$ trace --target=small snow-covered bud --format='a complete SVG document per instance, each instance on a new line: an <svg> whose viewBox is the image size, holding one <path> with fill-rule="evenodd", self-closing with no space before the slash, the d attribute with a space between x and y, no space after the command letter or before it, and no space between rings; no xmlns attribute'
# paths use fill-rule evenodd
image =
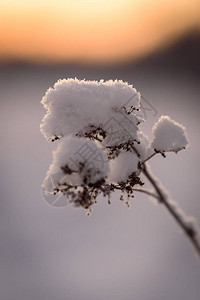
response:
<svg viewBox="0 0 200 300"><path fill-rule="evenodd" d="M53 154L53 162L48 171L45 180L43 184L44 189L49 192L60 191L64 190L66 185L77 186L88 184L94 184L106 178L109 170L109 162L106 156L102 150L98 148L96 144L88 139L82 138L76 138L69 136L62 139L58 146L57 150Z"/></svg>
<svg viewBox="0 0 200 300"><path fill-rule="evenodd" d="M147 136L141 131L140 130L137 134L139 143L135 143L134 146L135 149L137 150L140 157L141 161L145 160L149 155L150 141L148 137L149 136Z"/></svg>
<svg viewBox="0 0 200 300"><path fill-rule="evenodd" d="M165 152L166 151L172 151L177 152L182 149L183 149L187 146L188 142L186 131L185 127L181 124L178 123L173 120L168 116L161 116L158 121L153 127L152 129L154 136L154 138L152 144L152 148L156 150L157 151Z"/></svg>

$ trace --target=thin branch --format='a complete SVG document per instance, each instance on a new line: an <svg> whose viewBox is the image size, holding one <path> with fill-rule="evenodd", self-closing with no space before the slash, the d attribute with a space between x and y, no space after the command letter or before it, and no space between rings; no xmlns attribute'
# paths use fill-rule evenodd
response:
<svg viewBox="0 0 200 300"><path fill-rule="evenodd" d="M155 152L143 161L140 163L143 164L149 160L157 154L159 152Z"/></svg>
<svg viewBox="0 0 200 300"><path fill-rule="evenodd" d="M140 157L140 155L137 149L132 145L131 146L132 149L138 157L139 159Z"/></svg>
<svg viewBox="0 0 200 300"><path fill-rule="evenodd" d="M158 201L159 199L159 197L155 194L151 192L150 191L145 189L133 188L133 191L135 191L139 192L144 193L157 199Z"/></svg>
<svg viewBox="0 0 200 300"><path fill-rule="evenodd" d="M142 169L143 174L144 174L153 186L155 189L158 195L158 197L160 201L166 208L182 229L185 234L193 245L196 250L199 257L200 257L200 243L198 239L199 234L198 231L193 224L189 224L188 220L184 219L183 212L179 209L177 203L176 205L168 200L161 187L160 187L147 168L145 164L143 164Z"/></svg>

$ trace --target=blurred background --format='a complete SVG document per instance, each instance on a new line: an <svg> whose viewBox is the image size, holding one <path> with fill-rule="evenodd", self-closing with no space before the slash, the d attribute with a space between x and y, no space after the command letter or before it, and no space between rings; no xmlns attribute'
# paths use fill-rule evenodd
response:
<svg viewBox="0 0 200 300"><path fill-rule="evenodd" d="M200 225L199 187L200 183L199 168L200 144L199 140L200 50L200 0L70 0L28 0L9 0L0 2L0 104L1 124L0 129L1 141L0 162L1 166L0 181L1 191L0 214L0 298L4 300L39 300L43 299L54 300L93 300L156 300L198 300L200 295L200 265L192 247L173 220L161 205L155 205L145 196L138 193L132 201L129 209L119 199L119 195L115 194L111 200L112 204L108 205L106 199L100 198L91 216L87 217L84 210L76 209L69 205L63 208L56 208L48 204L42 195L41 186L47 170L52 160L52 150L56 148L56 143L49 144L40 133L39 126L45 111L40 103L45 91L59 79L71 77L94 80L121 79L134 85L148 102L142 102L147 109L145 114L146 124L141 127L151 137L151 128L161 114L166 114L186 126L190 142L190 147L178 155L168 154L166 159L155 157L151 163L152 169L161 180L172 196L187 213L194 216Z"/></svg>

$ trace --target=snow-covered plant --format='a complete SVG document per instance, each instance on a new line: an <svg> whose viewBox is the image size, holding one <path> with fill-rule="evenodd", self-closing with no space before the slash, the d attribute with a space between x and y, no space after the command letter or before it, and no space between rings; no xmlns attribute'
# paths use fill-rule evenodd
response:
<svg viewBox="0 0 200 300"><path fill-rule="evenodd" d="M107 196L109 204L111 196L116 190L121 192L120 200L124 200L129 206L129 199L139 192L145 193L157 199L157 201L163 204L178 223L192 243L200 256L200 244L197 225L194 219L185 215L175 202L170 199L159 181L150 170L149 160L157 154L161 154L164 158L167 152L177 152L187 147L188 140L185 127L166 116L161 116L152 128L154 137L152 143L140 128L140 123L145 121L137 115L140 108L140 93L126 82L116 80L103 81L92 81L80 80L76 79L58 80L53 88L49 88L41 102L47 111L42 121L41 128L42 133L48 141L58 141L58 148L53 154L53 160L43 184L44 193L65 195L68 201L76 206L91 210L92 206L96 203L99 195ZM143 188L145 177L154 188L153 192Z"/></svg>

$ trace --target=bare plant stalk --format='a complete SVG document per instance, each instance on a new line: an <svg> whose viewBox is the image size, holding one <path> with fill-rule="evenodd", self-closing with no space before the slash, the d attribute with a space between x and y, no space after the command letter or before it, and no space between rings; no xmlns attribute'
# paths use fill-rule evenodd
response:
<svg viewBox="0 0 200 300"><path fill-rule="evenodd" d="M156 196L153 194L150 195L160 200L160 204L161 203L166 207L169 212L179 225L185 234L193 245L200 259L200 248L199 233L197 228L195 228L195 224L189 223L189 218L182 211L178 206L178 205L169 200L163 191L161 187L160 187L155 179L149 171L144 162L141 167L143 173L152 185L154 188L158 196Z"/></svg>
<svg viewBox="0 0 200 300"><path fill-rule="evenodd" d="M159 197L155 194L150 191L146 190L147 189L133 188L133 191L135 191L139 192L144 193L157 199L158 201L159 199Z"/></svg>
<svg viewBox="0 0 200 300"><path fill-rule="evenodd" d="M149 160L157 154L159 152L154 152L154 153L144 160L141 164L143 164Z"/></svg>

